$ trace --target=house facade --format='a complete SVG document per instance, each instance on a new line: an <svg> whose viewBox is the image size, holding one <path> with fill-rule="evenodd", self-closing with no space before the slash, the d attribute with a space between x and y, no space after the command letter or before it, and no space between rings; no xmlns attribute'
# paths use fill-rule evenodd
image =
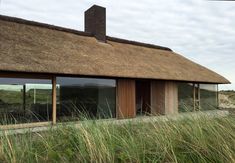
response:
<svg viewBox="0 0 235 163"><path fill-rule="evenodd" d="M230 82L227 79L212 71L198 64L193 62L165 47L137 42L118 38L111 37L106 35L106 17L105 8L94 5L85 12L85 30L84 32L26 20L5 16L0 16L0 111L1 125L10 124L27 124L44 125L60 122L81 120L85 117L94 119L101 118L115 118L119 119L128 118L145 115L160 115L175 114L188 111L209 110L216 109L218 105L218 84L225 84Z"/></svg>

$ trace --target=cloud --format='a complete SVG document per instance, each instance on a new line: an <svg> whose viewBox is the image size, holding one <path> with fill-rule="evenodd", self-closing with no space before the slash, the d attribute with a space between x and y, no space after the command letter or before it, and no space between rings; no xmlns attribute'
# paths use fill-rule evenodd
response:
<svg viewBox="0 0 235 163"><path fill-rule="evenodd" d="M235 34L235 14L234 10L235 6L235 2L208 1L200 0L148 0L142 1L128 0L128 4L126 0L102 0L98 1L92 0L85 1L73 0L61 1L63 0L33 0L35 1L27 0L22 1L10 0L2 0L0 6L0 14L9 15L47 23L82 30L84 25L83 20L83 12L95 3L107 7L107 34L113 36L151 43L169 47L188 58L213 70L228 78L233 83L235 83ZM226 89L235 89L235 84L226 85Z"/></svg>

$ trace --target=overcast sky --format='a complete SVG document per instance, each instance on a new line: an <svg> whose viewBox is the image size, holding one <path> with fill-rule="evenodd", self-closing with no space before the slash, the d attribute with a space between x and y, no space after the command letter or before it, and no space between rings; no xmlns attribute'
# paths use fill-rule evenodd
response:
<svg viewBox="0 0 235 163"><path fill-rule="evenodd" d="M223 1L189 0L104 0L54 0L0 0L0 14L18 17L27 19L56 25L80 30L84 30L84 17L83 12L94 4L101 5L106 7L107 25L107 35L112 36L170 47L176 52L181 54L190 59L215 71L224 76L233 83L235 83L235 2ZM220 89L235 89L235 84L229 85L221 85Z"/></svg>

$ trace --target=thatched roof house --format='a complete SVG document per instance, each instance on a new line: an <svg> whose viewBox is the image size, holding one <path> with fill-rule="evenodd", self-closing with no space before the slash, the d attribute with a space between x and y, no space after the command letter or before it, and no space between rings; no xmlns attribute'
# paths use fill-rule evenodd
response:
<svg viewBox="0 0 235 163"><path fill-rule="evenodd" d="M145 111L151 113L167 114L166 108L170 107L169 112L174 112L178 106L178 100L174 100L178 98L178 84L183 82L192 83L191 86L196 89L195 85L201 83L206 84L216 84L229 83L229 81L220 75L174 52L169 48L106 36L106 32L105 7L94 6L85 12L85 32L50 25L6 16L0 16L0 77L10 79L19 79L23 78L32 79L44 79L53 80L52 88L54 95L52 99L53 115L49 120L53 119L54 123L56 117L55 112L56 108L55 93L56 95L55 84L60 84L55 80L60 77L68 78L75 77L84 79L89 78L96 80L100 79L115 80L114 86L116 91L115 96L117 99L117 113L113 113L118 117L135 117L138 97L143 95L137 95L138 89L142 89L142 94L148 92L148 104L143 99L147 97L140 97L149 108ZM154 98L163 100L164 102L158 103ZM61 82L66 84L70 83L61 79ZM194 101L196 94L194 89L193 97ZM159 98L159 92L164 95ZM28 101L24 99L24 105ZM125 99L130 102L122 102ZM128 114L126 110L132 110ZM72 82L74 86L78 83ZM24 85L27 87L27 81ZM59 91L61 95L64 92ZM62 90L63 84L60 85ZM140 84L140 88L136 87ZM169 97L169 101L165 100Z"/></svg>

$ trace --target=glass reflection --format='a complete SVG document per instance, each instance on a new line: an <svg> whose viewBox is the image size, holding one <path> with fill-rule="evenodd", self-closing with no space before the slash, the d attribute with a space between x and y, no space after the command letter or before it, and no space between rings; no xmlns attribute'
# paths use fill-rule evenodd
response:
<svg viewBox="0 0 235 163"><path fill-rule="evenodd" d="M178 91L179 107L179 112L183 112L192 111L194 110L194 96L193 98L194 85L191 83L179 83L178 87Z"/></svg>
<svg viewBox="0 0 235 163"><path fill-rule="evenodd" d="M217 102L218 98L217 99L218 95L218 89L217 84L200 84L200 109L203 110L210 110L217 109L218 105L218 100Z"/></svg>
<svg viewBox="0 0 235 163"><path fill-rule="evenodd" d="M116 103L116 84L115 80L109 79L104 79L82 78L58 77L57 80L57 95L58 99L57 114L57 121L64 121L79 120L82 118L111 118L115 117Z"/></svg>
<svg viewBox="0 0 235 163"><path fill-rule="evenodd" d="M52 89L51 80L47 79L38 79L16 78L0 78L0 112L1 124L10 124L25 123L36 122L47 121L51 120L52 104Z"/></svg>
<svg viewBox="0 0 235 163"><path fill-rule="evenodd" d="M193 111L202 110L210 110L217 109L218 105L218 85L216 84L199 84L183 83L179 83L178 88L179 108L179 112Z"/></svg>

